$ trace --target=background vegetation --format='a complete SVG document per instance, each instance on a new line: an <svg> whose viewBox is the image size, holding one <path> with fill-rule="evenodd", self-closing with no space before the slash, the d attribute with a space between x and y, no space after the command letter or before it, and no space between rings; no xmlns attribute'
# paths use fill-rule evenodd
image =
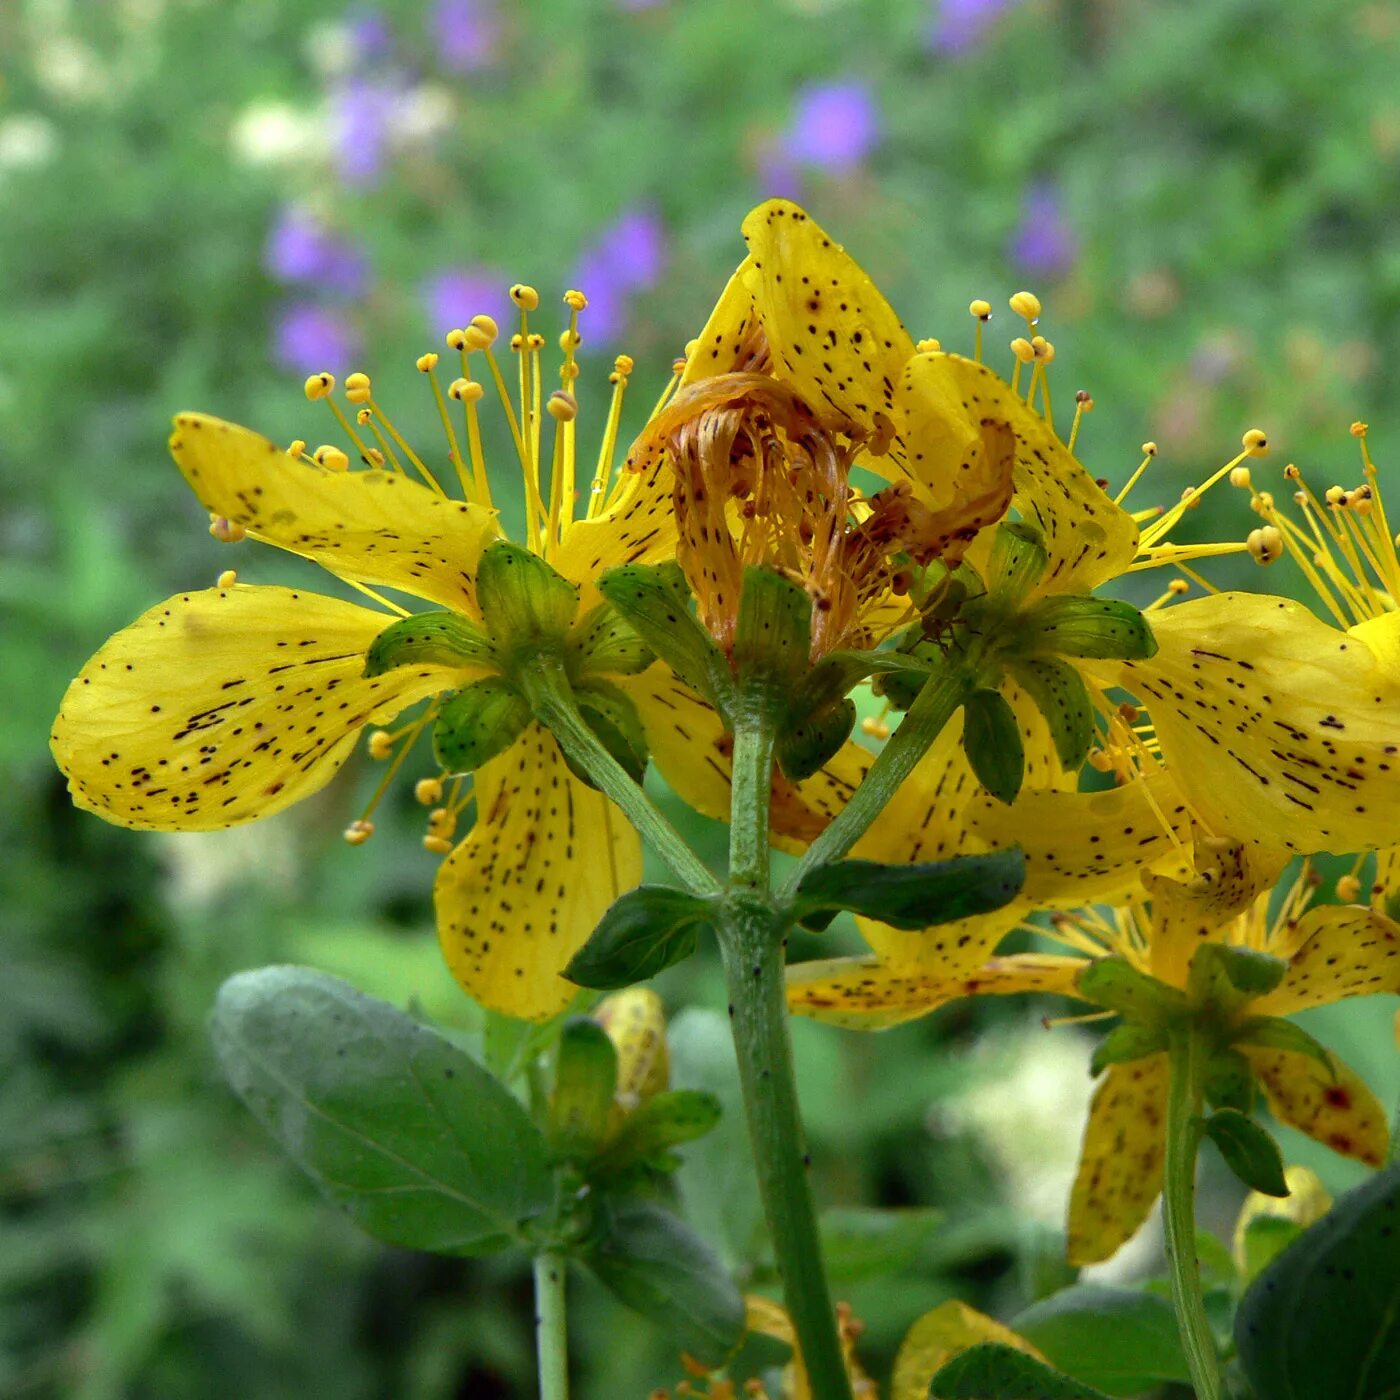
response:
<svg viewBox="0 0 1400 1400"><path fill-rule="evenodd" d="M46 753L46 728L68 678L102 639L159 598L235 565L249 582L297 577L293 562L214 544L163 447L171 413L196 406L287 439L329 437L299 389L311 369L370 369L401 417L426 434L433 419L412 359L520 279L539 285L547 308L571 284L589 292L581 398L598 423L613 353L635 355L634 424L739 257L738 220L764 194L797 196L857 254L918 334L969 344L968 299L1033 287L1045 298L1060 402L1087 386L1098 404L1080 445L1093 470L1120 483L1150 436L1162 451L1135 503L1173 500L1259 422L1276 445L1264 475L1295 459L1324 481L1356 475L1348 423L1368 417L1382 464L1396 439L1400 335L1400 7L1393 3L1097 0L566 0L353 4L340 0L17 0L0 7L0 597L4 609L0 1029L0 1394L29 1397L486 1397L529 1393L529 1277L516 1264L438 1261L373 1247L320 1202L213 1075L203 1019L223 977L267 960L307 961L459 1026L473 1014L436 960L419 811L404 797L360 851L338 840L371 781L361 764L318 799L263 825L213 837L132 836L72 811ZM1059 1223L1089 1087L1084 1040L1039 1026L1046 1006L961 1006L878 1039L797 1027L819 1193L826 1203L944 1208L943 1226L902 1232L893 1275L874 1280L869 1247L843 1254L836 1286L869 1324L867 1356L878 1375L910 1319L952 1294L1004 1315L1061 1278ZM682 1374L664 1340L581 1283L574 1290L580 1397L640 1396ZM736 1116L684 1168L687 1212L759 1284L764 1266ZM705 958L667 977L678 1080L732 1092L715 966ZM1331 1016L1332 1043L1391 1101L1399 1083L1388 1005L1366 1003ZM1192 533L1242 536L1252 521L1239 494L1225 493L1190 516ZM1207 1222L1227 1231L1239 1194L1208 1162ZM1341 1186L1351 1171L1286 1134L1289 1151ZM1160 1247L1151 1235L1114 1267L1153 1271ZM1215 575L1264 582L1247 561L1226 561Z"/></svg>

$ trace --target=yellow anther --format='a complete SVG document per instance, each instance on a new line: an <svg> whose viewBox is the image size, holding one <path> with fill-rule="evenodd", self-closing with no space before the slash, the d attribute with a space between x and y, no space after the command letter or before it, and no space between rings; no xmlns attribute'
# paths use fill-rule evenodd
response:
<svg viewBox="0 0 1400 1400"><path fill-rule="evenodd" d="M371 759L383 761L392 755L395 740L395 736L387 730L375 730L370 734L368 742L368 749Z"/></svg>
<svg viewBox="0 0 1400 1400"><path fill-rule="evenodd" d="M1076 392L1075 398L1077 405L1081 408L1083 412L1089 412L1093 411L1094 405L1094 400L1091 394L1086 390L1081 389Z"/></svg>
<svg viewBox="0 0 1400 1400"><path fill-rule="evenodd" d="M1249 430L1243 435L1242 444L1247 454L1254 457L1261 457L1267 455L1269 448L1266 434L1260 429L1254 428Z"/></svg>
<svg viewBox="0 0 1400 1400"><path fill-rule="evenodd" d="M1156 457L1158 450L1157 444L1153 441L1148 441L1141 444L1141 450L1146 457Z"/></svg>
<svg viewBox="0 0 1400 1400"><path fill-rule="evenodd" d="M424 836L422 843L425 850L432 854L445 855L450 854L453 848L451 840L430 833Z"/></svg>
<svg viewBox="0 0 1400 1400"><path fill-rule="evenodd" d="M891 732L888 725L876 717L868 716L862 720L861 725L862 730L867 736L881 740L888 739Z"/></svg>
<svg viewBox="0 0 1400 1400"><path fill-rule="evenodd" d="M365 372L354 372L347 376L345 383L345 390L369 389L371 385L370 377Z"/></svg>
<svg viewBox="0 0 1400 1400"><path fill-rule="evenodd" d="M421 779L415 784L414 791L415 800L422 805L431 807L437 804L442 799L443 787L441 779L434 777L426 777Z"/></svg>
<svg viewBox="0 0 1400 1400"><path fill-rule="evenodd" d="M1324 495L1324 499L1329 506L1340 507L1345 504L1347 492L1339 485L1333 485L1327 489Z"/></svg>
<svg viewBox="0 0 1400 1400"><path fill-rule="evenodd" d="M1287 480L1294 481L1301 480L1301 474L1295 463L1288 463L1284 469L1284 476Z"/></svg>
<svg viewBox="0 0 1400 1400"><path fill-rule="evenodd" d="M416 359L416 367L420 373L428 373L436 367L440 357L436 352L427 352Z"/></svg>
<svg viewBox="0 0 1400 1400"><path fill-rule="evenodd" d="M1202 497L1197 487L1187 487L1182 490L1179 498L1186 509L1194 509L1198 507Z"/></svg>
<svg viewBox="0 0 1400 1400"><path fill-rule="evenodd" d="M497 335L493 332L489 332L473 323L464 330L464 338L467 348L473 350L488 349L494 342Z"/></svg>
<svg viewBox="0 0 1400 1400"><path fill-rule="evenodd" d="M287 449L288 456L299 457L305 453L307 445L306 440L296 439L291 442Z"/></svg>
<svg viewBox="0 0 1400 1400"><path fill-rule="evenodd" d="M1355 875L1347 873L1339 877L1336 882L1336 896L1342 903L1355 903L1359 898L1362 889L1361 882Z"/></svg>
<svg viewBox="0 0 1400 1400"><path fill-rule="evenodd" d="M359 409L356 415L356 421L358 425L364 426L370 423L373 417L373 411L368 407Z"/></svg>
<svg viewBox="0 0 1400 1400"><path fill-rule="evenodd" d="M684 373L686 366L686 360L683 356L672 361L672 370L673 374L678 376Z"/></svg>
<svg viewBox="0 0 1400 1400"><path fill-rule="evenodd" d="M1234 468L1230 473L1228 479L1231 485L1238 488L1247 489L1252 486L1252 477L1250 469L1246 466L1242 465Z"/></svg>
<svg viewBox="0 0 1400 1400"><path fill-rule="evenodd" d="M532 332L526 338L526 344L528 349L535 351L542 349L545 344L545 337L541 334Z"/></svg>
<svg viewBox="0 0 1400 1400"><path fill-rule="evenodd" d="M1038 335L1032 338L1031 343L1036 358L1047 364L1053 360L1056 354L1054 345L1042 336Z"/></svg>
<svg viewBox="0 0 1400 1400"><path fill-rule="evenodd" d="M916 351L920 353L936 352L941 350L941 341L934 338L925 338L916 343Z"/></svg>
<svg viewBox="0 0 1400 1400"><path fill-rule="evenodd" d="M539 307L539 295L536 289L526 284L513 284L509 290L510 298L517 306L526 311L533 311Z"/></svg>
<svg viewBox="0 0 1400 1400"><path fill-rule="evenodd" d="M577 331L566 329L560 333L559 340L560 349L566 353L578 348L581 338Z"/></svg>
<svg viewBox="0 0 1400 1400"><path fill-rule="evenodd" d="M374 834L374 825L370 820L360 819L350 823L343 833L343 838L349 845L356 846L364 844Z"/></svg>
<svg viewBox="0 0 1400 1400"><path fill-rule="evenodd" d="M383 452L376 448L367 448L365 455L366 459L370 466L377 468L383 468L385 461L385 456Z"/></svg>
<svg viewBox="0 0 1400 1400"><path fill-rule="evenodd" d="M1097 772L1106 773L1113 771L1114 765L1112 759L1105 750L1096 748L1090 751L1087 757L1087 761Z"/></svg>
<svg viewBox="0 0 1400 1400"><path fill-rule="evenodd" d="M1364 422L1358 420L1352 423L1349 430L1352 436L1360 438L1365 436L1368 430L1368 425Z"/></svg>
<svg viewBox="0 0 1400 1400"><path fill-rule="evenodd" d="M1042 306L1039 299L1035 294L1023 290L1013 295L1009 300L1010 309L1016 314L1032 324L1039 319L1042 311Z"/></svg>
<svg viewBox="0 0 1400 1400"><path fill-rule="evenodd" d="M509 348L513 351L518 352L522 350L525 344L525 337L517 332L512 335L509 342Z"/></svg>
<svg viewBox="0 0 1400 1400"><path fill-rule="evenodd" d="M1257 498L1257 504L1260 511L1265 512L1272 510L1274 506L1274 497L1272 493L1268 492L1260 492Z"/></svg>
<svg viewBox="0 0 1400 1400"><path fill-rule="evenodd" d="M1284 549L1282 537L1278 529L1270 524L1251 531L1247 537L1246 544L1248 551L1257 564L1262 565L1270 564L1282 556Z"/></svg>
<svg viewBox="0 0 1400 1400"><path fill-rule="evenodd" d="M222 572L218 575L217 582L217 587L221 589L226 589L231 588L237 583L237 574L235 570L230 569Z"/></svg>
<svg viewBox="0 0 1400 1400"><path fill-rule="evenodd" d="M359 372L349 375L345 382L345 390L347 401L359 405L367 404L371 397L371 381L368 375Z"/></svg>
<svg viewBox="0 0 1400 1400"><path fill-rule="evenodd" d="M970 302L968 310L970 315L984 322L990 319L992 312L991 304L984 299L976 299Z"/></svg>
<svg viewBox="0 0 1400 1400"><path fill-rule="evenodd" d="M577 417L578 405L572 394L562 390L555 390L550 396L546 404L547 412L558 422L571 422Z"/></svg>
<svg viewBox="0 0 1400 1400"><path fill-rule="evenodd" d="M445 343L451 349L459 351L469 348L467 333L464 328L454 328L445 335Z"/></svg>
<svg viewBox="0 0 1400 1400"><path fill-rule="evenodd" d="M211 517L209 528L210 535L217 540L227 543L236 543L246 538L246 531L243 526L231 522L225 517L216 515Z"/></svg>
<svg viewBox="0 0 1400 1400"><path fill-rule="evenodd" d="M349 461L347 454L337 447L328 444L319 447L313 455L313 459L319 466L334 471L343 471L348 469Z"/></svg>
<svg viewBox="0 0 1400 1400"><path fill-rule="evenodd" d="M1010 348L1020 363L1032 363L1036 357L1035 351L1030 341L1023 337L1017 337L1010 342Z"/></svg>
<svg viewBox="0 0 1400 1400"><path fill-rule="evenodd" d="M577 379L580 373L580 367L576 361L569 361L560 366L561 379L571 382Z"/></svg>
<svg viewBox="0 0 1400 1400"><path fill-rule="evenodd" d="M323 372L310 376L304 381L304 390L306 398L312 402L324 398L332 392L336 382L334 376L327 372Z"/></svg>
<svg viewBox="0 0 1400 1400"><path fill-rule="evenodd" d="M1177 596L1185 595L1190 590L1190 585L1187 580L1180 578L1176 578L1171 580L1168 586L1168 591Z"/></svg>
<svg viewBox="0 0 1400 1400"><path fill-rule="evenodd" d="M635 362L631 356L624 354L619 354L614 360L614 371L622 376L630 375L635 367Z"/></svg>
<svg viewBox="0 0 1400 1400"><path fill-rule="evenodd" d="M460 377L451 382L448 390L449 396L455 400L467 403L476 403L484 396L485 390L483 385L479 382Z"/></svg>
<svg viewBox="0 0 1400 1400"><path fill-rule="evenodd" d="M570 309L577 312L586 309L588 304L587 299L582 291L575 289L570 289L564 294L563 301Z"/></svg>

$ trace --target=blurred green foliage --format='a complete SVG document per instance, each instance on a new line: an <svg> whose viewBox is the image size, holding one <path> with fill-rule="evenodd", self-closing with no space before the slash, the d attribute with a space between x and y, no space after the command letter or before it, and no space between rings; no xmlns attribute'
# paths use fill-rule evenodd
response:
<svg viewBox="0 0 1400 1400"><path fill-rule="evenodd" d="M1325 480L1356 475L1348 423L1372 416L1382 464L1393 439L1400 304L1399 7L1395 3L1100 0L665 0L346 4L343 0L14 0L0 9L0 600L6 616L0 802L5 952L0 988L0 1394L30 1397L436 1397L528 1394L532 1376L529 1277L515 1264L433 1260L373 1247L319 1201L214 1077L204 1019L222 978L268 960L307 961L457 1027L474 1016L437 961L417 811L404 799L358 853L337 838L368 777L358 763L327 794L263 826L215 837L134 837L72 811L45 752L44 732L68 678L100 640L159 598L236 563L250 581L296 577L293 563L214 545L163 448L170 414L199 407L286 439L329 435L299 392L308 333L334 331L416 431L432 424L412 358L441 339L429 305L447 277L534 281L547 305L590 269L603 342L594 356L585 312L582 399L596 424L613 352L634 354L633 426L739 257L738 220L766 192L795 193L855 251L916 332L968 345L967 300L1033 285L1045 298L1060 412L1082 384L1098 402L1080 444L1093 469L1119 483L1150 436L1162 451L1135 504L1174 500L1258 421L1276 446L1258 481L1294 457ZM835 1284L867 1321L870 1364L879 1375L909 1320L953 1293L1006 1315L1063 1280L1054 1234L1028 1195L1037 1160L1073 1160L1075 1123L1041 1141L1019 1107L967 1108L988 1085L1082 1113L1082 1048L1069 1031L1041 1039L1016 1008L961 1007L877 1039L796 1026L820 1198L833 1204L941 1207L946 1219L882 1278L857 1265ZM759 1284L766 1268L739 1114L691 1151L681 1182L692 1221ZM580 1397L640 1396L680 1375L664 1341L580 1280L574 1305ZM666 974L678 1082L712 1089L737 1109L716 969L704 960ZM1389 1006L1323 1012L1330 1041L1386 1094L1397 1088ZM341 265L296 272L274 241L290 217L334 240ZM1191 533L1243 535L1252 517L1230 494L1192 513ZM1288 1135L1288 1145L1338 1184L1352 1177ZM1238 1197L1217 1173L1213 1223L1228 1221ZM1214 576L1257 579L1238 558ZM990 343L1015 333L999 313Z"/></svg>

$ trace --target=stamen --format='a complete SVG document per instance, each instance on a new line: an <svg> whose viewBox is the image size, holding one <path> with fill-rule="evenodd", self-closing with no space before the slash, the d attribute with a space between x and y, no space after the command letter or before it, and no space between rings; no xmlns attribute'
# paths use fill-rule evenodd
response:
<svg viewBox="0 0 1400 1400"><path fill-rule="evenodd" d="M382 423L385 430L405 456L422 475L431 488L446 499L446 494L434 476L395 427L391 420L376 400L370 397L368 405L375 419Z"/></svg>
<svg viewBox="0 0 1400 1400"><path fill-rule="evenodd" d="M370 839L374 832L374 826L372 822L364 819L359 819L351 823L344 831L343 838L347 844L354 846L362 845Z"/></svg>
<svg viewBox="0 0 1400 1400"><path fill-rule="evenodd" d="M1168 602L1189 592L1189 582L1184 579L1173 579L1164 593L1142 610L1146 612L1150 612L1165 606Z"/></svg>
<svg viewBox="0 0 1400 1400"><path fill-rule="evenodd" d="M232 523L225 517L213 514L210 521L209 530L210 535L217 540L227 543L237 543L246 538L246 529L241 525Z"/></svg>
<svg viewBox="0 0 1400 1400"><path fill-rule="evenodd" d="M1116 505L1122 506L1126 498L1146 470L1158 451L1157 444L1151 440L1142 444L1143 460L1114 499Z"/></svg>
<svg viewBox="0 0 1400 1400"><path fill-rule="evenodd" d="M438 701L430 704L421 717L390 736L390 742L406 734L404 742L388 767L368 802L359 820L352 822L344 834L344 839L351 845L362 844L373 832L372 814L425 728L436 718L439 706ZM370 736L370 752L375 756L376 740L381 730Z"/></svg>
<svg viewBox="0 0 1400 1400"><path fill-rule="evenodd" d="M487 510L493 507L480 429L477 405L484 396L484 385L463 376L453 381L448 390L449 396L463 404L474 478L475 497ZM467 351L463 349L462 356L464 371L467 366Z"/></svg>
<svg viewBox="0 0 1400 1400"><path fill-rule="evenodd" d="M613 372L609 376L613 391L587 507L586 519L594 519L603 509L608 486L612 478L617 439L624 397L634 363L630 356L620 355L615 359Z"/></svg>
<svg viewBox="0 0 1400 1400"><path fill-rule="evenodd" d="M220 589L229 589L235 586L237 582L237 574L235 570L229 569L221 572L218 576L216 582L216 586Z"/></svg>
<svg viewBox="0 0 1400 1400"><path fill-rule="evenodd" d="M437 409L449 443L449 457L457 473L464 497L467 501L475 503L473 488L467 477L466 465L461 453L444 397L435 372L440 357L435 353L431 352L420 357L416 364L421 374L425 373L429 380Z"/></svg>
<svg viewBox="0 0 1400 1400"><path fill-rule="evenodd" d="M1023 365L1035 363L1035 352L1030 340L1024 337L1017 337L1010 342L1010 348L1017 361L1014 372L1012 383L1012 392L1016 394L1020 392L1020 381Z"/></svg>
<svg viewBox="0 0 1400 1400"><path fill-rule="evenodd" d="M1248 457L1261 457L1267 455L1269 449L1266 435L1258 428L1249 430L1242 436L1242 452L1216 471L1199 486L1188 489L1178 503L1167 511L1155 525L1143 532L1143 545L1151 545L1164 537L1180 520L1185 511L1195 506L1208 490L1220 480L1229 476Z"/></svg>
<svg viewBox="0 0 1400 1400"><path fill-rule="evenodd" d="M343 451L334 445L326 444L318 448L312 458L315 464L327 469L338 472L349 470L349 458Z"/></svg>
<svg viewBox="0 0 1400 1400"><path fill-rule="evenodd" d="M1088 391L1080 389L1075 394L1076 406L1075 413L1067 446L1069 453L1073 455L1080 428L1082 417L1093 410L1094 402Z"/></svg>
<svg viewBox="0 0 1400 1400"><path fill-rule="evenodd" d="M990 303L982 299L975 299L969 305L969 313L976 321L975 330L974 358L977 363L982 363L982 337L984 324L990 320L992 313L992 309Z"/></svg>

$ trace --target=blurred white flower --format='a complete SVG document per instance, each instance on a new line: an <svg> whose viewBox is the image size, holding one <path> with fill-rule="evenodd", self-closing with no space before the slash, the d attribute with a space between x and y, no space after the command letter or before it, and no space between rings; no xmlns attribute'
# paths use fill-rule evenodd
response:
<svg viewBox="0 0 1400 1400"><path fill-rule="evenodd" d="M93 50L69 34L54 30L39 30L32 47L34 77L43 89L53 96L70 102L90 102L105 96L109 90L110 76L103 62Z"/></svg>
<svg viewBox="0 0 1400 1400"><path fill-rule="evenodd" d="M317 113L287 103L269 100L250 103L234 119L230 133L230 142L236 157L250 164L285 165L317 160L324 156L330 144L329 128L324 118Z"/></svg>
<svg viewBox="0 0 1400 1400"><path fill-rule="evenodd" d="M38 113L17 113L0 121L0 173L13 170L33 168L45 164L56 155L59 144L58 129L49 119Z"/></svg>

